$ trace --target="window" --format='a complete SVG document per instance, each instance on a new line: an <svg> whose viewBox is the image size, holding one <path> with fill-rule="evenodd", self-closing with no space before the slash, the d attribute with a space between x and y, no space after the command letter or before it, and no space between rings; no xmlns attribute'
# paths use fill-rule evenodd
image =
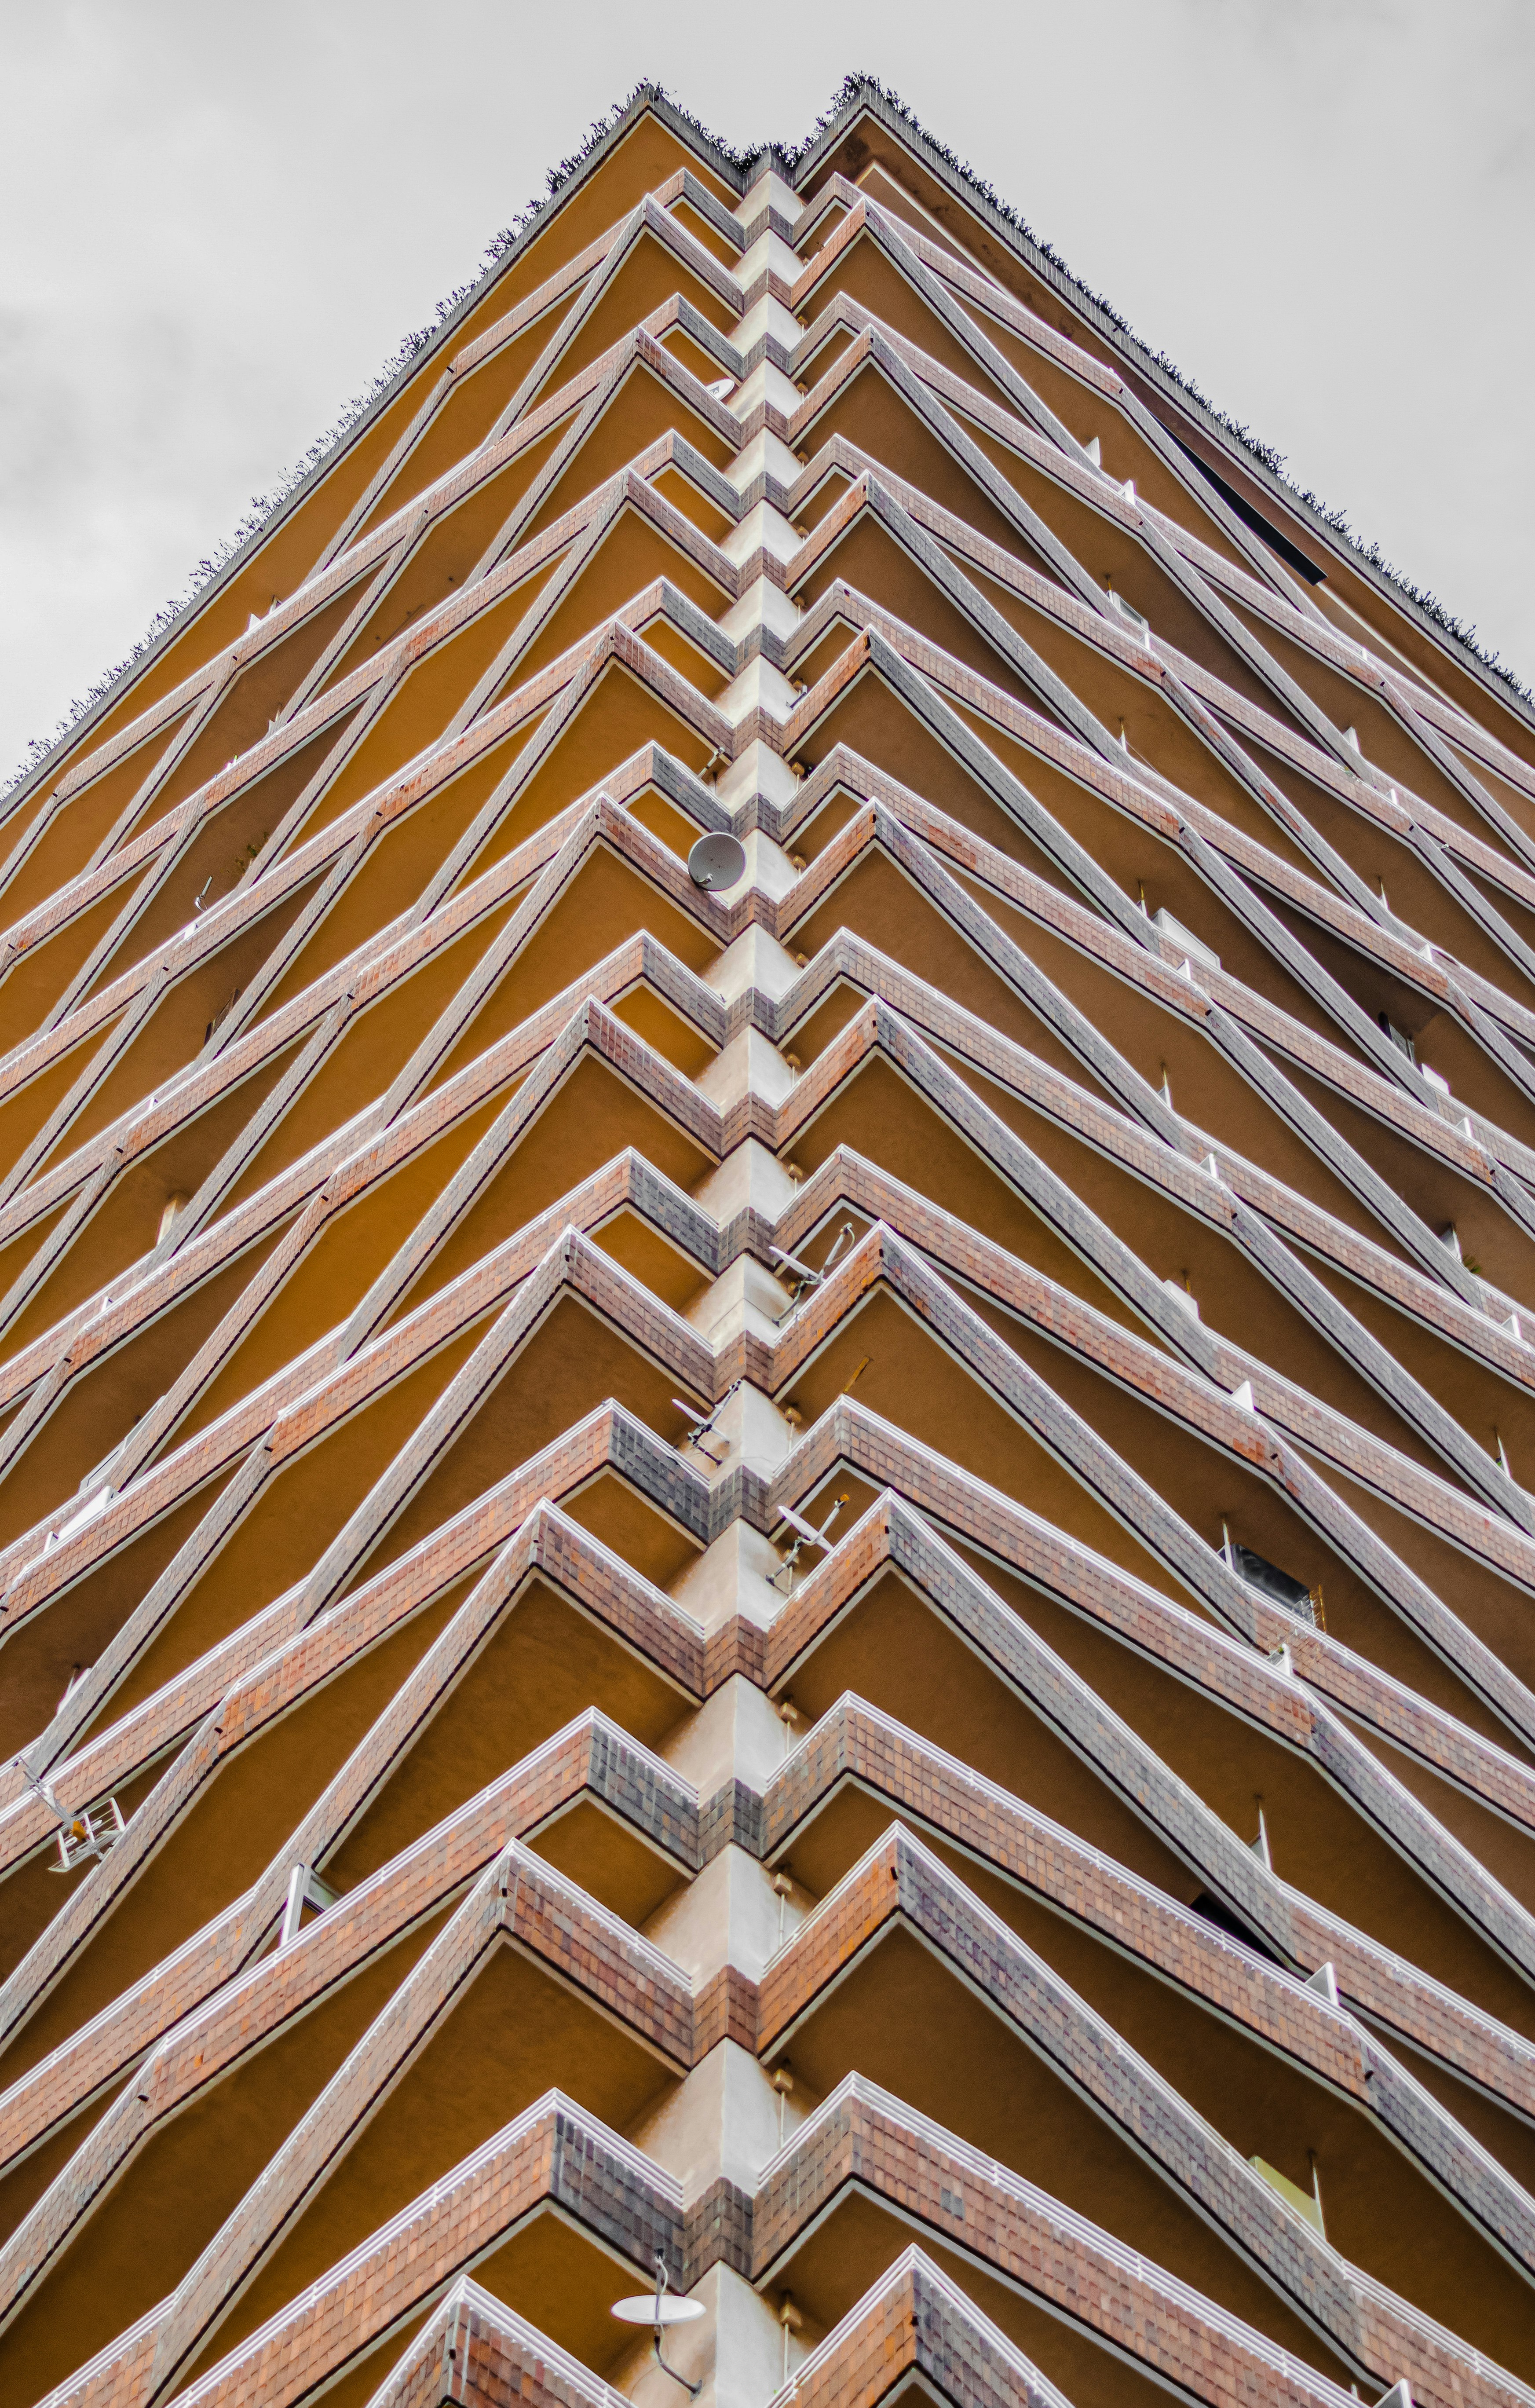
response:
<svg viewBox="0 0 1535 2408"><path fill-rule="evenodd" d="M1384 1011L1378 1014L1378 1025L1409 1063L1416 1067L1415 1048L1413 1039L1401 1029Z"/></svg>
<svg viewBox="0 0 1535 2408"><path fill-rule="evenodd" d="M1313 1589L1254 1550L1232 1540L1227 1532L1223 1552L1232 1570L1249 1584L1289 1613L1317 1628L1324 1628L1321 1588Z"/></svg>

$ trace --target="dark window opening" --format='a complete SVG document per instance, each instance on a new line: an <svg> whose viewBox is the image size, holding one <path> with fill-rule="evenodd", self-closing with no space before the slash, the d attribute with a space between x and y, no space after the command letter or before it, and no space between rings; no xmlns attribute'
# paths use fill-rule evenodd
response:
<svg viewBox="0 0 1535 2408"><path fill-rule="evenodd" d="M1384 1011L1378 1014L1378 1024L1392 1042L1410 1063L1416 1067L1415 1047L1412 1037L1402 1030Z"/></svg>
<svg viewBox="0 0 1535 2408"><path fill-rule="evenodd" d="M1325 1627L1321 1607L1321 1592L1308 1587L1251 1548L1228 1540L1226 1550L1227 1561L1240 1577L1286 1612L1317 1628Z"/></svg>
<svg viewBox="0 0 1535 2408"><path fill-rule="evenodd" d="M1315 586L1325 581L1326 573L1237 490L1185 444L1179 446L1202 476L1216 488L1240 520L1309 584Z"/></svg>
<svg viewBox="0 0 1535 2408"><path fill-rule="evenodd" d="M1202 1891L1191 1901L1191 1912L1271 1962L1282 1965L1283 1960L1268 1943L1218 1898L1209 1891Z"/></svg>

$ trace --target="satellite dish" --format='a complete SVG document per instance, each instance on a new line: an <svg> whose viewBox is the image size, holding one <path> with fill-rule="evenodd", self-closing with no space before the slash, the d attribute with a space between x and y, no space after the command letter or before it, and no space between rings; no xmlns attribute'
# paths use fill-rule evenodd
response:
<svg viewBox="0 0 1535 2408"><path fill-rule="evenodd" d="M744 847L735 836L722 831L707 833L694 843L687 859L689 875L696 885L707 891L724 890L734 886L746 873L746 856Z"/></svg>
<svg viewBox="0 0 1535 2408"><path fill-rule="evenodd" d="M702 2302L667 2294L658 2298L653 2292L624 2298L613 2304L610 2313L616 2318L626 2323L650 2328L679 2325L703 2316L706 2308Z"/></svg>
<svg viewBox="0 0 1535 2408"><path fill-rule="evenodd" d="M610 2313L617 2319L632 2325L650 2326L653 2335L653 2350L658 2367L696 2401L702 2387L702 2377L694 2382L666 2361L661 2345L663 2326L677 2326L696 2319L704 2314L703 2303L669 2294L669 2276L664 2254L658 2251L655 2256L656 2278L653 2294L629 2296L614 2303Z"/></svg>

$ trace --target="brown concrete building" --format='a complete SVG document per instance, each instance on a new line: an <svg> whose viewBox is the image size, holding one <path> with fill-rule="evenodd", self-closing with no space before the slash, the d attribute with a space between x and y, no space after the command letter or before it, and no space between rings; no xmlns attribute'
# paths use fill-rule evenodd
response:
<svg viewBox="0 0 1535 2408"><path fill-rule="evenodd" d="M658 94L641 93L309 478L7 799L0 839L0 2398L97 2408L477 2405L716 2408L869 2408L906 2385L956 2408L1341 2408L1351 2400L1505 2408L1535 2388L1535 715L1476 654L1320 521L877 90L855 85L802 152L733 159ZM611 2315L658 2262L700 2314L652 2335Z"/></svg>

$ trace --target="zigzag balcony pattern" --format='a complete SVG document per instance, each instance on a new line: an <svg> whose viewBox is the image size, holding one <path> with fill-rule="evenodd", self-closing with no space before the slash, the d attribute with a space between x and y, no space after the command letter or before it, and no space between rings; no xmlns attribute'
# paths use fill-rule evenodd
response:
<svg viewBox="0 0 1535 2408"><path fill-rule="evenodd" d="M906 2387L961 2408L1526 2407L1535 2401L1535 714L1293 494L880 91L854 82L804 150L739 160L653 89L637 93L399 374L204 591L0 803L0 2380L18 2408L665 2406L870 2408ZM610 2312L661 2268L696 2312L656 2350ZM702 837L739 846L722 892L689 868Z"/></svg>

